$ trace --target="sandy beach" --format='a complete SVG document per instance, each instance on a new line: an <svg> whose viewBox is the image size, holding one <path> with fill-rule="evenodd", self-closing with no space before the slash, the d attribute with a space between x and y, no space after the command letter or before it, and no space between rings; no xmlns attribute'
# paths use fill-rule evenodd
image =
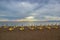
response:
<svg viewBox="0 0 60 40"><path fill-rule="evenodd" d="M60 40L60 28L56 29L53 28L49 29L45 28L40 30L38 29L36 29L32 30L26 27L25 26L24 30L19 30L19 27L15 28L13 28L15 29L11 31L7 29L9 29L9 27L7 28L2 28L4 27L0 28L0 40Z"/></svg>

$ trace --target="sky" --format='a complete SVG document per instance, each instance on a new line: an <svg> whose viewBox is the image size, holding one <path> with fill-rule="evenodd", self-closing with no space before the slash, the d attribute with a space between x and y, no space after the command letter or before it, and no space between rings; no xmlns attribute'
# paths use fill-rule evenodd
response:
<svg viewBox="0 0 60 40"><path fill-rule="evenodd" d="M60 0L0 0L0 21L43 21L56 20L60 20Z"/></svg>

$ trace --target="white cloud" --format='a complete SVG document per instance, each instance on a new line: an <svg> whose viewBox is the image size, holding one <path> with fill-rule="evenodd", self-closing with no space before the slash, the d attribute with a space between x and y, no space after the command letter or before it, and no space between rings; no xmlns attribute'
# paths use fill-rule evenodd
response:
<svg viewBox="0 0 60 40"><path fill-rule="evenodd" d="M0 15L1 16L5 16L7 15L1 14Z"/></svg>
<svg viewBox="0 0 60 40"><path fill-rule="evenodd" d="M7 7L8 10L7 11L5 11L5 14L10 16L12 14L13 16L21 16L21 15L26 15L26 16L30 14L29 12L33 11L34 8L36 8L38 6L38 3L29 3L29 2L11 2L7 4L6 2L5 5ZM15 13L13 13L14 11ZM3 12L4 12L4 11ZM9 12L9 13L8 12Z"/></svg>
<svg viewBox="0 0 60 40"><path fill-rule="evenodd" d="M40 21L36 19L35 20L34 16L29 16L22 19L18 19L14 21Z"/></svg>
<svg viewBox="0 0 60 40"><path fill-rule="evenodd" d="M35 3L23 2L11 2L10 5L9 3L7 7L13 10L22 11L29 11L35 8L38 4L39 3Z"/></svg>
<svg viewBox="0 0 60 40"><path fill-rule="evenodd" d="M50 14L55 14L59 12L60 14L60 4L49 4L47 5L46 5L41 8L40 8L33 13L38 14L36 13L41 14L47 13Z"/></svg>
<svg viewBox="0 0 60 40"><path fill-rule="evenodd" d="M46 20L60 20L60 17L52 16L44 16Z"/></svg>
<svg viewBox="0 0 60 40"><path fill-rule="evenodd" d="M26 17L25 19L34 19L34 17L32 16L28 16L30 17Z"/></svg>
<svg viewBox="0 0 60 40"><path fill-rule="evenodd" d="M58 1L55 0L49 0L49 2L46 4L43 5L43 3L40 4L39 3L30 3L30 2L26 2L24 1L24 2L14 2L13 0L12 2L8 3L5 2L5 5L4 6L7 7L7 9L10 9L6 11L2 11L1 14L5 14L0 16L13 16L14 17L15 16L16 17L17 16L17 17L21 17L20 19L16 19L16 20L43 20L41 17L44 17L44 20L47 20L48 19L48 20L60 20L60 17L59 17L60 16L60 3L58 3ZM38 9L34 10L36 8L39 7ZM39 7L39 6L43 5L42 7ZM5 12L3 13L3 12ZM9 12L11 12L9 13ZM4 3L4 2L3 2ZM48 15L47 15L48 14ZM24 16L24 17L23 17Z"/></svg>
<svg viewBox="0 0 60 40"><path fill-rule="evenodd" d="M4 18L0 18L0 21L10 21L8 19Z"/></svg>
<svg viewBox="0 0 60 40"><path fill-rule="evenodd" d="M60 14L60 4L54 0L53 1L51 0L50 1L49 3L44 5L43 7L36 10L31 13L31 14L35 14L33 16L37 17L40 21L41 16L44 17L44 20L48 20L46 19L51 20L60 20L60 16L59 18ZM50 18L45 18L47 16Z"/></svg>

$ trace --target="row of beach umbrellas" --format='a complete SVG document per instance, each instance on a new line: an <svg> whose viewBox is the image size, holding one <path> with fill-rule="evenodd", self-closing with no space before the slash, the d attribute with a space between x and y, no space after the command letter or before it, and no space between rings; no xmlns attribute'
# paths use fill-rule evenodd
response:
<svg viewBox="0 0 60 40"><path fill-rule="evenodd" d="M0 30L2 27L4 28L8 28L9 31L11 31L15 29L16 28L17 28L22 31L23 29L24 31L26 27L27 28L31 30L33 30L37 29L41 30L45 28L49 29L49 30L53 28L58 29L60 27L58 25L54 25L54 27L49 26L51 25L41 26L42 25L38 26L18 26L20 27L16 26L12 26L8 27L9 26L2 26L1 28L0 26Z"/></svg>

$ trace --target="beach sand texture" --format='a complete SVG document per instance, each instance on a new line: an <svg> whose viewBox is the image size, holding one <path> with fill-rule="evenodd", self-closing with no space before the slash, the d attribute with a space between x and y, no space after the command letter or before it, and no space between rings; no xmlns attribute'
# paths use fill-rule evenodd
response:
<svg viewBox="0 0 60 40"><path fill-rule="evenodd" d="M9 31L8 28L0 28L0 40L60 40L60 28L56 29L51 28L53 29L47 29L45 28L41 30L35 29L36 30L31 30L27 28L25 28L25 30L20 31L22 30L18 30L18 28L13 29L15 30Z"/></svg>

